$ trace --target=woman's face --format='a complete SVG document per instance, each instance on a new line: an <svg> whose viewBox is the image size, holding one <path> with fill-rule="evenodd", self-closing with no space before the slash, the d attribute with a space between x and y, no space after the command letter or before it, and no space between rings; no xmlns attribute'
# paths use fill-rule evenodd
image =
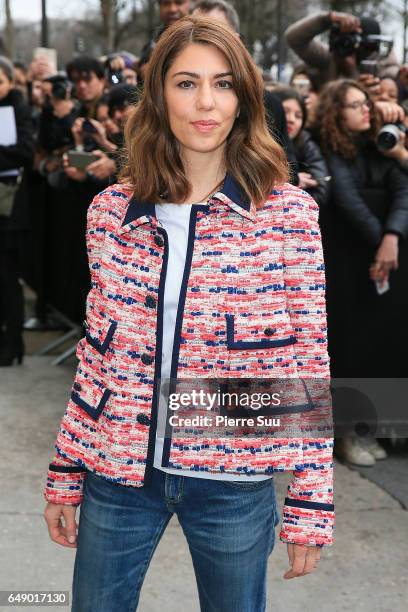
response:
<svg viewBox="0 0 408 612"><path fill-rule="evenodd" d="M13 87L13 82L8 79L4 72L0 68L0 99L1 99L5 98Z"/></svg>
<svg viewBox="0 0 408 612"><path fill-rule="evenodd" d="M44 93L42 85L42 82L39 80L34 80L32 81L31 92L31 98L34 105L38 106L42 106L44 102Z"/></svg>
<svg viewBox="0 0 408 612"><path fill-rule="evenodd" d="M287 125L288 134L291 140L295 139L299 134L301 130L303 121L303 112L301 107L296 99L289 99L282 102L285 113Z"/></svg>
<svg viewBox="0 0 408 612"><path fill-rule="evenodd" d="M380 90L381 94L380 96L380 100L398 103L398 90L397 83L393 79L389 78L383 78L380 83Z"/></svg>
<svg viewBox="0 0 408 612"><path fill-rule="evenodd" d="M345 128L350 131L358 133L369 130L370 126L370 105L369 100L365 93L354 87L350 87L345 96L343 104L343 120Z"/></svg>
<svg viewBox="0 0 408 612"><path fill-rule="evenodd" d="M209 153L225 146L226 140L234 124L238 111L238 99L233 87L231 68L223 54L213 46L196 44L192 43L185 48L175 59L165 76L164 93L170 128L172 132L181 145L181 152L183 156L193 153Z"/></svg>

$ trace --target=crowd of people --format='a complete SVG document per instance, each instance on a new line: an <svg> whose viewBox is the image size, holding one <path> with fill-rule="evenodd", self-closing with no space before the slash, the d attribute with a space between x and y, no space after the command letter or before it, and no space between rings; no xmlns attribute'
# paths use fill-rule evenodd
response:
<svg viewBox="0 0 408 612"><path fill-rule="evenodd" d="M407 276L408 258L406 239L408 232L408 66L398 64L392 46L375 19L334 12L321 12L305 18L287 28L286 42L299 58L288 85L274 82L265 75L264 103L269 129L286 151L292 170L292 182L311 194L318 204L326 267L329 349L333 378L405 377L407 373L403 351L408 335L404 316L408 306ZM14 108L15 141L0 143L0 366L10 366L23 360L24 305L20 278L24 278L37 292L36 316L25 328L47 328L50 323L49 304L73 321L81 322L84 317L86 296L90 285L85 242L86 212L94 196L116 181L120 171L124 123L142 94L144 74L157 40L167 27L190 12L221 21L240 37L239 15L233 6L222 0L158 0L161 25L138 57L123 51L102 58L76 57L59 73L44 57L34 59L29 68L0 56L0 107ZM337 453L353 464L369 466L386 456L386 451L373 436L360 437L350 434L338 441ZM329 46L317 39L323 32L329 33Z"/></svg>

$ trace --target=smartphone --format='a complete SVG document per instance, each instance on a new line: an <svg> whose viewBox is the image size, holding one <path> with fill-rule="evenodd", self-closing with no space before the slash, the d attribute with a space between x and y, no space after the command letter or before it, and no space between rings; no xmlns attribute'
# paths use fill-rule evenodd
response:
<svg viewBox="0 0 408 612"><path fill-rule="evenodd" d="M98 160L99 156L96 155L89 152L85 152L73 150L69 150L68 153L68 161L69 165L74 167L80 170L84 170L93 162Z"/></svg>
<svg viewBox="0 0 408 612"><path fill-rule="evenodd" d="M373 76L376 77L378 76L378 65L376 61L370 60L364 60L360 62L359 66L359 70L360 74L368 74Z"/></svg>

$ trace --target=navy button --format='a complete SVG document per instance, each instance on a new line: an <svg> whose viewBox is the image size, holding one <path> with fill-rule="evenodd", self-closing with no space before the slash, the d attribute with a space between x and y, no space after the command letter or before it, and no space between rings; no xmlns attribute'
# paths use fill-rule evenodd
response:
<svg viewBox="0 0 408 612"><path fill-rule="evenodd" d="M151 421L150 422L150 418L146 415L141 413L137 415L137 420L140 424L149 426Z"/></svg>
<svg viewBox="0 0 408 612"><path fill-rule="evenodd" d="M275 334L277 330L276 328L271 328L269 327L264 330L264 334L267 336L271 336Z"/></svg>
<svg viewBox="0 0 408 612"><path fill-rule="evenodd" d="M146 307L151 308L156 308L156 300L153 296L149 295L146 298L145 303Z"/></svg>
<svg viewBox="0 0 408 612"><path fill-rule="evenodd" d="M80 383L76 382L74 382L73 386L74 390L80 392L82 388Z"/></svg>
<svg viewBox="0 0 408 612"><path fill-rule="evenodd" d="M157 246L162 247L164 245L164 241L162 237L160 235L156 234L154 238L154 241Z"/></svg>
<svg viewBox="0 0 408 612"><path fill-rule="evenodd" d="M145 353L141 355L141 359L142 363L146 365L150 365L153 361L153 357Z"/></svg>

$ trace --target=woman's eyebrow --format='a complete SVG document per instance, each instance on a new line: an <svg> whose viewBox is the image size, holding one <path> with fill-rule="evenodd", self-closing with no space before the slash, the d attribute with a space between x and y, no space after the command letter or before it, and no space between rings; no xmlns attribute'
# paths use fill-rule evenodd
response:
<svg viewBox="0 0 408 612"><path fill-rule="evenodd" d="M185 76L189 76L193 78L199 79L200 75L197 73L185 71L180 71L182 72L175 73L172 78L183 75ZM227 76L232 76L232 72L222 72L224 73L219 73L214 75L213 78L219 78Z"/></svg>

